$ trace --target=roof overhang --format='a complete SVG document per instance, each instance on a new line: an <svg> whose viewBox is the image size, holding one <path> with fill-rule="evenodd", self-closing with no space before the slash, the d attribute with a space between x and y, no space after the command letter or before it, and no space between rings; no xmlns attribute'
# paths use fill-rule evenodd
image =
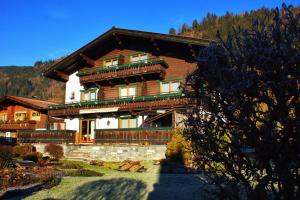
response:
<svg viewBox="0 0 300 200"><path fill-rule="evenodd" d="M0 98L0 104L4 104L2 103L6 101L13 102L14 102L27 107L40 111L47 111L47 107L45 106L40 106L34 103L31 103L27 101L25 101L15 96L3 96L1 97ZM9 106L9 104L8 102L6 106L2 105L0 105L0 107L4 107L2 108Z"/></svg>
<svg viewBox="0 0 300 200"><path fill-rule="evenodd" d="M121 48L121 49L125 46L129 46L134 43L138 43L141 42L145 43L150 44L159 51L158 45L164 45L165 51L174 51L174 49L183 49L195 56L199 47L206 47L210 42L209 40L199 39L194 38L175 35L164 34L149 32L133 30L123 29L113 27L109 30L100 36L81 48L57 62L44 71L43 75L50 78L65 82L68 80L68 76L83 67L91 63L93 60L98 58L107 53L115 48Z"/></svg>

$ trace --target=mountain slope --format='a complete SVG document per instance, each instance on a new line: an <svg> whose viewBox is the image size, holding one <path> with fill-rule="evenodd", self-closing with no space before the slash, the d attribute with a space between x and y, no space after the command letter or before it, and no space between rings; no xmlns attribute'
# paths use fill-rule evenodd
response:
<svg viewBox="0 0 300 200"><path fill-rule="evenodd" d="M34 67L26 66L19 67L15 66L6 66L0 67L0 77L1 75L0 84L0 96L5 95L13 95L29 97L35 96L40 99L46 100L50 100L59 102L63 102L64 98L65 84L42 76L42 71L47 67L51 65L55 61L49 61L43 62L39 61L34 64Z"/></svg>

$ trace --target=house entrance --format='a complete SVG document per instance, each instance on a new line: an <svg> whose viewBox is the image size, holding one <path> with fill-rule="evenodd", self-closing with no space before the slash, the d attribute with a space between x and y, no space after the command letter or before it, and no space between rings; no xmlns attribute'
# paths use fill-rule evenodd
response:
<svg viewBox="0 0 300 200"><path fill-rule="evenodd" d="M92 143L94 142L95 134L94 129L95 131L96 126L95 126L96 124L94 119L81 119L80 122L80 142L85 143Z"/></svg>

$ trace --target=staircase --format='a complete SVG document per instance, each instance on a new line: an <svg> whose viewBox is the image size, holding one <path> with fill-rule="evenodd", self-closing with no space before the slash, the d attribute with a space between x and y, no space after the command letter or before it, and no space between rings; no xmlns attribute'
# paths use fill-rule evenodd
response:
<svg viewBox="0 0 300 200"><path fill-rule="evenodd" d="M92 144L86 144L82 145L74 146L71 148L66 152L65 153L65 158L72 160L87 161L88 161L95 159L92 157L93 153L92 152L94 151L91 151L93 147Z"/></svg>

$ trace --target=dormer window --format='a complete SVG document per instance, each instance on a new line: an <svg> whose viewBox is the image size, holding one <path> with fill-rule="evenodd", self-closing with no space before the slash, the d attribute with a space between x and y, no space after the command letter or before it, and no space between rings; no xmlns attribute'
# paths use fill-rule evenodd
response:
<svg viewBox="0 0 300 200"><path fill-rule="evenodd" d="M148 54L144 53L138 53L136 54L130 55L130 62L133 63L142 62L146 62L148 59Z"/></svg>

